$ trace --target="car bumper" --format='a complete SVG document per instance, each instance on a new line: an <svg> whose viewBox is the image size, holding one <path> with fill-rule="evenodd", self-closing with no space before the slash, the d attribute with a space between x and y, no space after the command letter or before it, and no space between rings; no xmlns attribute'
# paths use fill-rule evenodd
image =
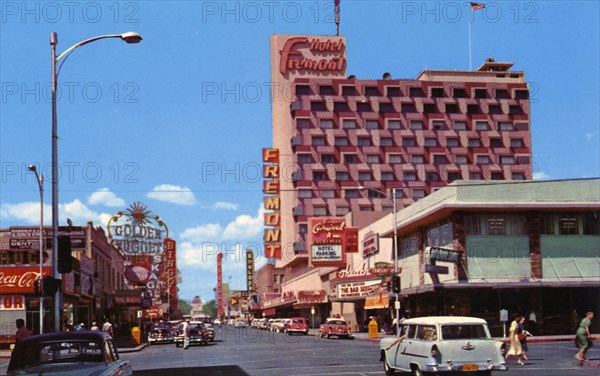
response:
<svg viewBox="0 0 600 376"><path fill-rule="evenodd" d="M449 363L451 364L435 365L427 365L422 371L435 373L436 372L462 372L489 371L493 370L500 371L504 371L509 370L505 364L496 364L496 365L489 363L471 363L457 364Z"/></svg>

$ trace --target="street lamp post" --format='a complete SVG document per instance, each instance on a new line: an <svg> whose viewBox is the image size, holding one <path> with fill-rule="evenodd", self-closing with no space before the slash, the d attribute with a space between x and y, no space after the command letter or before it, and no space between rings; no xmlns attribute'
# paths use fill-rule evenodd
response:
<svg viewBox="0 0 600 376"><path fill-rule="evenodd" d="M133 32L97 36L80 42L68 48L64 52L57 56L56 49L58 42L57 32L50 32L51 58L51 74L52 96L52 198L52 250L53 252L52 273L54 277L60 280L58 270L58 205L59 201L58 194L58 183L57 130L57 82L60 69L70 54L77 48L90 43L101 39L116 38L120 38L127 43L139 43L142 39L141 35ZM54 331L58 333L61 329L62 292L58 288L54 296ZM57 70L57 62L64 58L63 61Z"/></svg>
<svg viewBox="0 0 600 376"><path fill-rule="evenodd" d="M40 334L43 334L43 329L44 303L43 280L43 254L44 250L43 233L43 175L39 175L35 165L28 166L28 170L34 172L35 174L39 190L40 200L40 217L39 240L39 294L40 292L39 301L39 320Z"/></svg>

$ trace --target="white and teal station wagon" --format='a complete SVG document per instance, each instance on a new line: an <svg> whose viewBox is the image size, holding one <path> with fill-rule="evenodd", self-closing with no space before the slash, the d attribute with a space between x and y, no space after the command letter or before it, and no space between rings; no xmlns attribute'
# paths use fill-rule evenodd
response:
<svg viewBox="0 0 600 376"><path fill-rule="evenodd" d="M381 358L383 362L386 375L394 375L396 371L410 372L415 376L420 375L437 374L441 375L446 372L461 373L465 375L490 376L493 370L507 370L506 363L503 354L501 342L493 339L490 334L485 320L479 318L454 316L440 316L436 317L424 317L405 320L402 324L401 336L397 338L385 338L380 342Z"/></svg>

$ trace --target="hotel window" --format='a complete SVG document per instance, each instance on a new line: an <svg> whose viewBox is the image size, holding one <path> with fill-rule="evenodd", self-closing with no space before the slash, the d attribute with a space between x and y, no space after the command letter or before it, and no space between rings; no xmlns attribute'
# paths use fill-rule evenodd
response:
<svg viewBox="0 0 600 376"><path fill-rule="evenodd" d="M390 97L400 97L401 95L401 91L399 87L387 87L387 96Z"/></svg>
<svg viewBox="0 0 600 376"><path fill-rule="evenodd" d="M323 181L328 180L327 178L327 174L323 171L313 171L313 180L316 181Z"/></svg>
<svg viewBox="0 0 600 376"><path fill-rule="evenodd" d="M524 113L524 112L521 106L517 105L510 105L509 108L509 114L512 115L523 115Z"/></svg>
<svg viewBox="0 0 600 376"><path fill-rule="evenodd" d="M514 172L516 173L512 173L512 180L518 181L521 180L526 180L525 174L521 172Z"/></svg>
<svg viewBox="0 0 600 376"><path fill-rule="evenodd" d="M358 179L362 181L368 181L373 180L371 172L359 172Z"/></svg>
<svg viewBox="0 0 600 376"><path fill-rule="evenodd" d="M421 164L425 162L425 159L423 155L411 155L411 163L416 164Z"/></svg>
<svg viewBox="0 0 600 376"><path fill-rule="evenodd" d="M467 104L467 114L481 114L482 112L480 106L476 104Z"/></svg>
<svg viewBox="0 0 600 376"><path fill-rule="evenodd" d="M368 137L358 137L357 142L358 146L371 146L371 139Z"/></svg>
<svg viewBox="0 0 600 376"><path fill-rule="evenodd" d="M463 130L467 130L467 127L466 122L462 121L455 121L453 125L453 129L458 131Z"/></svg>
<svg viewBox="0 0 600 376"><path fill-rule="evenodd" d="M298 197L301 198L312 198L312 190L308 189L299 189L298 192Z"/></svg>
<svg viewBox="0 0 600 376"><path fill-rule="evenodd" d="M488 94L487 89L475 89L475 98L480 99L484 99L488 98Z"/></svg>
<svg viewBox="0 0 600 376"><path fill-rule="evenodd" d="M388 120L387 124L387 128L390 129L402 129L402 124L400 120L394 119L392 120Z"/></svg>
<svg viewBox="0 0 600 376"><path fill-rule="evenodd" d="M314 146L324 146L325 144L325 137L321 136L313 136L311 141L311 145Z"/></svg>
<svg viewBox="0 0 600 376"><path fill-rule="evenodd" d="M446 155L433 155L433 161L434 165L442 165L447 164L449 163L448 159Z"/></svg>
<svg viewBox="0 0 600 376"><path fill-rule="evenodd" d="M483 180L483 176L482 173L478 172L472 172L470 173L469 174L469 180Z"/></svg>
<svg viewBox="0 0 600 376"><path fill-rule="evenodd" d="M412 97L423 97L423 90L419 87L410 87L409 90L409 96Z"/></svg>
<svg viewBox="0 0 600 376"><path fill-rule="evenodd" d="M447 148L448 147L450 148L455 147L460 147L459 139L457 138L448 138L446 141Z"/></svg>
<svg viewBox="0 0 600 376"><path fill-rule="evenodd" d="M437 105L435 104L423 104L423 112L429 114L434 113L438 113Z"/></svg>
<svg viewBox="0 0 600 376"><path fill-rule="evenodd" d="M347 172L336 172L336 180L339 181L348 181L349 179L349 173Z"/></svg>
<svg viewBox="0 0 600 376"><path fill-rule="evenodd" d="M320 119L319 122L319 127L322 129L330 129L334 128L334 123L332 119Z"/></svg>
<svg viewBox="0 0 600 376"><path fill-rule="evenodd" d="M328 85L321 85L319 88L319 93L321 96L328 95L328 96L335 95L335 92L332 86Z"/></svg>
<svg viewBox="0 0 600 376"><path fill-rule="evenodd" d="M308 232L308 225L306 224L299 224L298 229L299 233L302 234L307 234Z"/></svg>
<svg viewBox="0 0 600 376"><path fill-rule="evenodd" d="M393 105L390 103L380 103L379 108L379 112L382 113L388 113L395 112L394 109Z"/></svg>
<svg viewBox="0 0 600 376"><path fill-rule="evenodd" d="M312 155L310 154L298 154L297 157L298 159L298 163L312 163L313 161Z"/></svg>
<svg viewBox="0 0 600 376"><path fill-rule="evenodd" d="M456 104L446 103L445 108L445 113L459 113L459 106Z"/></svg>
<svg viewBox="0 0 600 376"><path fill-rule="evenodd" d="M490 141L490 147L493 148L500 148L504 147L502 140L503 139L495 138L491 138Z"/></svg>
<svg viewBox="0 0 600 376"><path fill-rule="evenodd" d="M364 90L365 92L365 96L380 96L380 94L379 90L377 86L365 86Z"/></svg>
<svg viewBox="0 0 600 376"><path fill-rule="evenodd" d="M357 125L355 119L343 119L342 123L343 125L343 129L355 129Z"/></svg>
<svg viewBox="0 0 600 376"><path fill-rule="evenodd" d="M446 130L446 126L444 121L433 121L432 124L432 129L435 130Z"/></svg>
<svg viewBox="0 0 600 376"><path fill-rule="evenodd" d="M501 172L492 172L491 175L491 180L504 180L504 174Z"/></svg>
<svg viewBox="0 0 600 376"><path fill-rule="evenodd" d="M320 197L323 198L336 198L336 191L334 190L321 190L320 193Z"/></svg>
<svg viewBox="0 0 600 376"><path fill-rule="evenodd" d="M346 102L334 102L334 112L351 112L351 110L348 103Z"/></svg>
<svg viewBox="0 0 600 376"><path fill-rule="evenodd" d="M368 189L370 190L367 190L367 197L370 198L387 198L387 196L382 192L377 191L372 189Z"/></svg>
<svg viewBox="0 0 600 376"><path fill-rule="evenodd" d="M377 120L366 120L365 125L366 129L371 129L369 130L375 129L379 129L379 124Z"/></svg>
<svg viewBox="0 0 600 376"><path fill-rule="evenodd" d="M381 175L381 180L384 181L393 181L395 180L394 173L392 172L382 172Z"/></svg>
<svg viewBox="0 0 600 376"><path fill-rule="evenodd" d="M344 137L335 137L335 146L348 146L349 142L348 143L348 138Z"/></svg>
<svg viewBox="0 0 600 376"><path fill-rule="evenodd" d="M378 164L382 161L380 161L380 156L375 154L368 154L366 157L366 162L369 163L373 163Z"/></svg>
<svg viewBox="0 0 600 376"><path fill-rule="evenodd" d="M438 146L437 139L433 138L426 138L424 141L424 146L427 147L434 147Z"/></svg>
<svg viewBox="0 0 600 376"><path fill-rule="evenodd" d="M488 113L491 114L502 114L502 111L500 105L489 105L488 108Z"/></svg>
<svg viewBox="0 0 600 376"><path fill-rule="evenodd" d="M515 158L512 156L500 156L500 164L507 165L511 165L515 163Z"/></svg>
<svg viewBox="0 0 600 376"><path fill-rule="evenodd" d="M403 173L404 177L403 180L408 181L415 181L417 180L417 176L415 172L405 172Z"/></svg>
<svg viewBox="0 0 600 376"><path fill-rule="evenodd" d="M438 173L436 172L427 172L426 175L426 181L436 182L440 181L440 178Z"/></svg>
<svg viewBox="0 0 600 376"><path fill-rule="evenodd" d="M456 155L455 158L455 163L458 164L466 164L468 163L468 159L466 155Z"/></svg>
<svg viewBox="0 0 600 376"><path fill-rule="evenodd" d="M496 99L510 99L509 93L508 90L502 89L496 89Z"/></svg>
<svg viewBox="0 0 600 376"><path fill-rule="evenodd" d="M419 199L425 197L426 193L427 192L423 189L413 189L412 194L412 198L417 199Z"/></svg>
<svg viewBox="0 0 600 376"><path fill-rule="evenodd" d="M434 98L441 98L445 97L444 89L442 88L431 88L431 97Z"/></svg>
<svg viewBox="0 0 600 376"><path fill-rule="evenodd" d="M453 97L456 98L468 98L466 90L463 88L456 88L454 89L453 90Z"/></svg>
<svg viewBox="0 0 600 376"><path fill-rule="evenodd" d="M317 102L311 102L311 111L327 111L327 107L325 102L319 101L315 101Z"/></svg>
<svg viewBox="0 0 600 376"><path fill-rule="evenodd" d="M381 137L380 140L380 146L384 147L393 146L393 139L390 137Z"/></svg>
<svg viewBox="0 0 600 376"><path fill-rule="evenodd" d="M357 108L357 112L372 112L372 108L370 103L366 102L359 102L356 104Z"/></svg>
<svg viewBox="0 0 600 376"><path fill-rule="evenodd" d="M358 158L357 155L353 154L344 154L343 159L344 159L344 163L349 164L358 162Z"/></svg>
<svg viewBox="0 0 600 376"><path fill-rule="evenodd" d="M337 163L336 158L334 154L322 154L321 157L321 163L327 164L328 163Z"/></svg>
<svg viewBox="0 0 600 376"><path fill-rule="evenodd" d="M403 163L403 160L401 155L397 154L392 154L388 155L388 163L393 164Z"/></svg>
<svg viewBox="0 0 600 376"><path fill-rule="evenodd" d="M600 212L596 211L592 212L582 212L583 231L583 235L600 235L600 225L599 216Z"/></svg>
<svg viewBox="0 0 600 376"><path fill-rule="evenodd" d="M309 129L313 127L312 124L311 120L309 119L298 118L297 120L296 118L296 127L299 129Z"/></svg>
<svg viewBox="0 0 600 376"><path fill-rule="evenodd" d="M490 157L487 155L478 155L476 161L477 164L490 164Z"/></svg>
<svg viewBox="0 0 600 376"><path fill-rule="evenodd" d="M353 86L342 86L342 95L345 96L353 96L357 95L357 91L355 87Z"/></svg>
<svg viewBox="0 0 600 376"><path fill-rule="evenodd" d="M313 210L313 215L316 216L326 216L327 214L327 208L325 207L314 207Z"/></svg>
<svg viewBox="0 0 600 376"><path fill-rule="evenodd" d="M348 207L336 207L336 216L343 216L350 212L350 208Z"/></svg>
<svg viewBox="0 0 600 376"><path fill-rule="evenodd" d="M448 182L452 182L457 180L461 180L462 176L460 172L448 172Z"/></svg>
<svg viewBox="0 0 600 376"><path fill-rule="evenodd" d="M344 192L344 197L347 198L359 198L360 196L359 191L354 189L345 189Z"/></svg>
<svg viewBox="0 0 600 376"><path fill-rule="evenodd" d="M414 104L412 103L402 103L401 107L402 111L408 113L412 113L416 112L416 108Z"/></svg>
<svg viewBox="0 0 600 376"><path fill-rule="evenodd" d="M554 235L555 233L554 222L555 224L554 218L554 214L550 213L540 213L539 215L538 213L539 223L539 229L540 235Z"/></svg>
<svg viewBox="0 0 600 376"><path fill-rule="evenodd" d="M481 143L480 139L473 138L469 138L468 141L468 146L471 147L481 147Z"/></svg>
<svg viewBox="0 0 600 376"><path fill-rule="evenodd" d="M485 216L485 220L487 235L506 235L505 222L504 215L500 214L489 214Z"/></svg>
<svg viewBox="0 0 600 376"><path fill-rule="evenodd" d="M483 121L476 121L475 126L475 130L478 131L487 131L489 128L489 126L487 122Z"/></svg>
<svg viewBox="0 0 600 376"><path fill-rule="evenodd" d="M412 120L414 121L410 121L410 129L415 130L422 130L423 128L423 122L421 121L416 121Z"/></svg>
<svg viewBox="0 0 600 376"><path fill-rule="evenodd" d="M560 213L558 221L559 225L559 235L578 235L578 222L576 213Z"/></svg>
<svg viewBox="0 0 600 376"><path fill-rule="evenodd" d="M402 142L402 146L405 147L412 147L416 146L416 142L414 138L403 138Z"/></svg>
<svg viewBox="0 0 600 376"><path fill-rule="evenodd" d="M513 148L519 148L524 147L524 144L522 139L510 139L510 146Z"/></svg>
<svg viewBox="0 0 600 376"><path fill-rule="evenodd" d="M363 212L368 211L373 211L373 209L371 205L360 205L359 207L359 211Z"/></svg>
<svg viewBox="0 0 600 376"><path fill-rule="evenodd" d="M529 99L529 91L527 90L515 90L515 99L520 100L525 100Z"/></svg>
<svg viewBox="0 0 600 376"><path fill-rule="evenodd" d="M296 85L295 90L296 95L310 95L311 93L311 89L309 85Z"/></svg>
<svg viewBox="0 0 600 376"><path fill-rule="evenodd" d="M497 130L502 131L510 131L514 129L514 126L512 122L498 122L497 126Z"/></svg>

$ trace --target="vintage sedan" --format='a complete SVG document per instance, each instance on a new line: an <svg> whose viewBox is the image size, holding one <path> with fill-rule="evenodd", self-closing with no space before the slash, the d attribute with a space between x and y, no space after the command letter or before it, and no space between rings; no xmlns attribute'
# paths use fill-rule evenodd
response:
<svg viewBox="0 0 600 376"><path fill-rule="evenodd" d="M11 354L11 358L6 375L96 375L100 376L117 375L132 375L132 369L128 361L121 360L111 336L101 331L78 331L74 332L50 333L30 337L17 344Z"/></svg>
<svg viewBox="0 0 600 376"><path fill-rule="evenodd" d="M174 340L174 331L171 323L167 321L162 322L154 323L148 333L148 344L151 345L161 343L172 343Z"/></svg>
<svg viewBox="0 0 600 376"><path fill-rule="evenodd" d="M493 339L490 334L485 320L472 317L446 316L407 319L403 322L400 338L384 338L380 343L380 353L386 375L394 375L396 370L410 372L414 375L453 373L471 374L480 376L484 375L489 376L493 370L507 370L506 363L502 353L502 343Z"/></svg>
<svg viewBox="0 0 600 376"><path fill-rule="evenodd" d="M325 323L320 325L319 331L321 338L325 337L329 338L333 336L340 338L353 338L351 330L349 326L344 319L340 318L327 318Z"/></svg>
<svg viewBox="0 0 600 376"><path fill-rule="evenodd" d="M209 335L204 323L199 321L192 321L188 323L188 327L187 329L189 341L189 345L193 345L197 344L202 345L206 344L209 340ZM184 346L184 327L183 323L178 326L174 340L176 347L180 347ZM212 337L214 340L214 330L212 330Z"/></svg>
<svg viewBox="0 0 600 376"><path fill-rule="evenodd" d="M308 335L309 329L305 319L302 317L292 317L290 321L284 324L284 331L290 335L296 333L301 334Z"/></svg>

